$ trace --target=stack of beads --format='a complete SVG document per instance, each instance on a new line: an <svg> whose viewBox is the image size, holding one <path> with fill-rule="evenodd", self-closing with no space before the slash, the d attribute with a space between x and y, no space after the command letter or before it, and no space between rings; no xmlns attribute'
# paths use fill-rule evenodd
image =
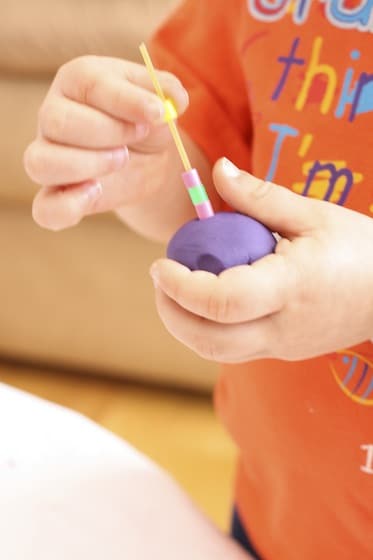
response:
<svg viewBox="0 0 373 560"><path fill-rule="evenodd" d="M187 171L182 174L183 183L187 189L190 198L195 208L197 215L199 219L205 219L214 216L214 212L210 201L207 194L206 190L202 183L197 170L192 168L190 171Z"/></svg>

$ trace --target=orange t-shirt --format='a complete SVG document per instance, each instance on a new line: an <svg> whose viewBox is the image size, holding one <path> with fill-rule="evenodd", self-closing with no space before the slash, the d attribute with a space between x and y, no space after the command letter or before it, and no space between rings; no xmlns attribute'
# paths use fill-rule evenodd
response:
<svg viewBox="0 0 373 560"><path fill-rule="evenodd" d="M190 93L192 105L180 122L212 162L222 155L258 176L285 185L297 193L344 205L373 217L373 2L357 0L326 0L318 2L307 0L187 0L156 35L153 50L158 66L170 70L180 77ZM366 342L357 347L303 362L267 360L226 367L217 385L215 397L217 409L241 451L236 487L236 503L243 523L261 557L268 560L373 560L373 343Z"/></svg>

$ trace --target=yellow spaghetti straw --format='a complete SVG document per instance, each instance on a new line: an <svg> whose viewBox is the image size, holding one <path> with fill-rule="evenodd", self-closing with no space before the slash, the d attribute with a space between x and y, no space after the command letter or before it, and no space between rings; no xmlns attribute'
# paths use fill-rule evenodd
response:
<svg viewBox="0 0 373 560"><path fill-rule="evenodd" d="M149 73L156 92L159 97L163 103L167 103L167 98L165 96L156 74L150 55L145 44L143 42L140 46L140 51L142 55L145 65ZM169 119L168 124L176 146L182 161L185 171L191 171L192 167L184 146L179 132L175 122L173 119Z"/></svg>

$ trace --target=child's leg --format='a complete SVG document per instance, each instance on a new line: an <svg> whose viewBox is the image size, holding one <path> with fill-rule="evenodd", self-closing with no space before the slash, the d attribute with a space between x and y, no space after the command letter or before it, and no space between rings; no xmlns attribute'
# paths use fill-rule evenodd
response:
<svg viewBox="0 0 373 560"><path fill-rule="evenodd" d="M0 385L0 557L9 560L112 560L227 560L247 560L248 556L231 540L217 530L195 507L168 475L128 445L80 415Z"/></svg>

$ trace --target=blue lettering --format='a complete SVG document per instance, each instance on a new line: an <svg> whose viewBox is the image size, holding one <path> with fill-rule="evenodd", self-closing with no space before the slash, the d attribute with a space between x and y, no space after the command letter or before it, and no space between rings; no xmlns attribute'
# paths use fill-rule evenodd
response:
<svg viewBox="0 0 373 560"><path fill-rule="evenodd" d="M294 137L298 136L299 132L298 130L294 128L284 124L279 124L273 123L268 127L272 131L278 133L273 152L271 163L265 179L268 181L273 181L277 170L282 147L286 138L290 136L290 137Z"/></svg>
<svg viewBox="0 0 373 560"><path fill-rule="evenodd" d="M373 0L366 0L362 2L362 6L354 9L348 9L343 6L344 0L330 0L327 5L327 14L331 22L334 23L338 27L347 28L356 28L362 31L368 30L372 21L372 16Z"/></svg>
<svg viewBox="0 0 373 560"><path fill-rule="evenodd" d="M363 72L360 77L359 81L357 85L353 103L349 119L351 123L357 114L365 113L373 111L373 74L368 74Z"/></svg>
<svg viewBox="0 0 373 560"><path fill-rule="evenodd" d="M353 104L355 96L356 91L356 87L352 87L352 83L354 72L353 68L348 68L345 74L342 90L337 108L335 114L336 118L341 118L344 116L346 107L349 104ZM352 60L359 60L361 54L358 49L351 50L350 56Z"/></svg>
<svg viewBox="0 0 373 560"><path fill-rule="evenodd" d="M348 8L344 5L346 0L319 0L325 3L325 9L328 20L334 25L339 28L373 32L373 0L362 0L359 6L354 8ZM248 10L254 18L261 21L270 22L275 22L280 20L290 13L289 9L292 4L291 0L247 0ZM312 5L312 0L295 0L292 12L292 17L295 24L302 25L308 20Z"/></svg>

